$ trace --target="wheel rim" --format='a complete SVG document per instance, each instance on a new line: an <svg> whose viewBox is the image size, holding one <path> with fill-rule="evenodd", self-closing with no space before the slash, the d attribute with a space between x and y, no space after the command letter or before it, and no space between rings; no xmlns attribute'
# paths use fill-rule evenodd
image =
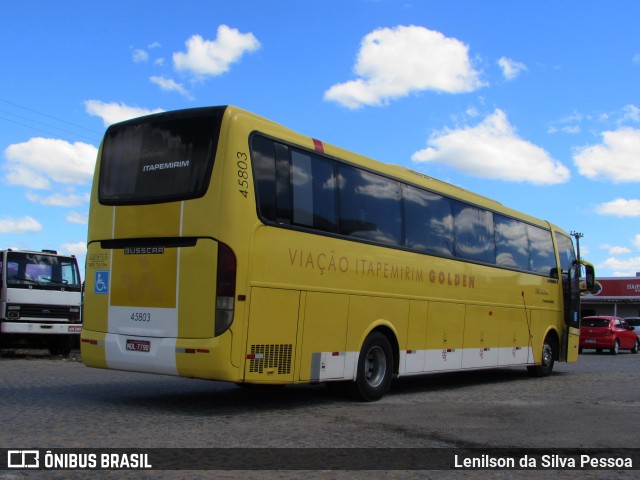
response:
<svg viewBox="0 0 640 480"><path fill-rule="evenodd" d="M553 352L551 347L549 344L545 343L543 347L542 360L542 364L545 366L549 366L551 363L553 359Z"/></svg>
<svg viewBox="0 0 640 480"><path fill-rule="evenodd" d="M365 378L368 384L372 387L378 387L383 382L386 371L386 357L383 349L379 346L375 346L367 352L364 364L365 374Z"/></svg>

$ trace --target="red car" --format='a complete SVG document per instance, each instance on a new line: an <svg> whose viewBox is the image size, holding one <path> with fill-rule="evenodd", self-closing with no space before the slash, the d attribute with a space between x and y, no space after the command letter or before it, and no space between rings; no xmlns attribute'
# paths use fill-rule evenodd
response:
<svg viewBox="0 0 640 480"><path fill-rule="evenodd" d="M583 318L581 324L579 346L579 353L585 348L595 349L600 352L604 349L609 349L612 354L617 355L621 349L629 350L634 354L638 353L640 346L640 341L637 334L631 326L623 318L612 316L594 316Z"/></svg>

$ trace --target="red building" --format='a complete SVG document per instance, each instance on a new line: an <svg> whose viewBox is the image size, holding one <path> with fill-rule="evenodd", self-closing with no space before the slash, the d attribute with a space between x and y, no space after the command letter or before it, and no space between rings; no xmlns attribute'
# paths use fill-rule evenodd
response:
<svg viewBox="0 0 640 480"><path fill-rule="evenodd" d="M623 317L640 317L640 272L634 277L597 278L597 285L598 289L594 294L582 295L582 316L597 315L611 315Z"/></svg>

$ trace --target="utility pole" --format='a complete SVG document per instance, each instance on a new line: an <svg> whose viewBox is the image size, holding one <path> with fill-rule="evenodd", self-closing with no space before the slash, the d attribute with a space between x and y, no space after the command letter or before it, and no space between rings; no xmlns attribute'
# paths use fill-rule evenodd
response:
<svg viewBox="0 0 640 480"><path fill-rule="evenodd" d="M573 231L569 234L572 236L576 239L577 258L579 262L581 260L580 247L580 238L583 238L584 235L579 232Z"/></svg>

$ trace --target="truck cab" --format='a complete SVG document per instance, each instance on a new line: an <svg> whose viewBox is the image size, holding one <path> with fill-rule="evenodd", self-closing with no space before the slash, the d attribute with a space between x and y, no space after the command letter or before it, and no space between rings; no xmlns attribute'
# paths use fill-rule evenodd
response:
<svg viewBox="0 0 640 480"><path fill-rule="evenodd" d="M68 355L72 348L77 348L82 326L81 306L82 296L82 285L76 257L60 255L54 250L32 251L9 249L0 251L0 348L29 347L48 348L52 355Z"/></svg>

